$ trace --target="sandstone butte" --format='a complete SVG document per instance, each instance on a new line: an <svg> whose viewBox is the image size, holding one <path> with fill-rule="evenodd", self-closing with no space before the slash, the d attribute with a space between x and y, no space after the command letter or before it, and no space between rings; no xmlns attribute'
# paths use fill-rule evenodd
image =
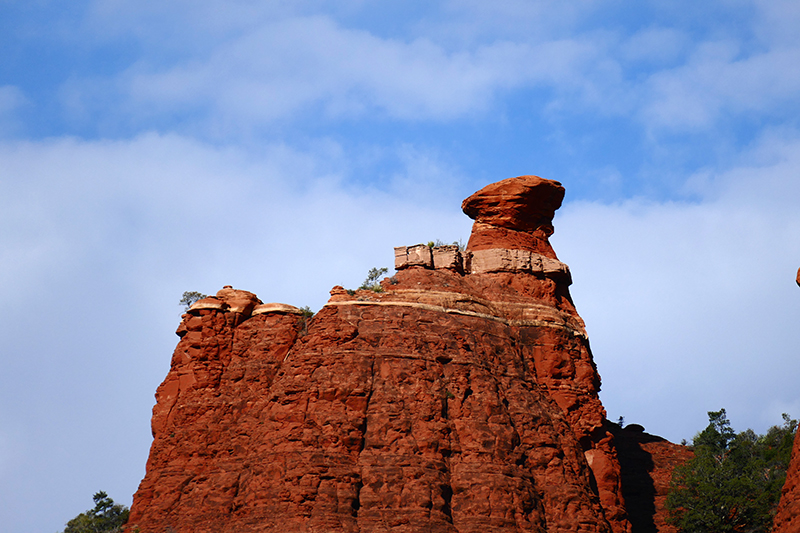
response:
<svg viewBox="0 0 800 533"><path fill-rule="evenodd" d="M557 182L529 175L493 183L464 200L462 208L475 222L466 250L421 245L395 248L397 275L382 281L383 292L333 288L329 302L310 320L290 305L263 303L252 293L227 287L195 304L183 315L169 373L158 389L152 419L153 442L145 474L131 506L128 532L378 532L484 533L492 531L632 533L673 530L664 523L663 502L673 467L687 460L692 452L629 425L625 429L608 421L599 397L600 381L584 327L569 295L570 271L549 245L554 213L561 205L565 189Z"/></svg>

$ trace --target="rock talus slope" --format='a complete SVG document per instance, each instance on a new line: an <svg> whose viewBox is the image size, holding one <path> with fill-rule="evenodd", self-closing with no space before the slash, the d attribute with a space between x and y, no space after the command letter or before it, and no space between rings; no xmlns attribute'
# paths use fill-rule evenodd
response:
<svg viewBox="0 0 800 533"><path fill-rule="evenodd" d="M414 246L395 248L397 275L382 282L384 292L332 290L329 302L310 320L290 305L264 304L253 294L228 287L196 304L184 315L169 373L157 392L152 424L154 438L144 478L134 498L128 527L143 532L481 532L564 532L623 533L631 530L623 498L621 471L615 439L598 396L600 379L590 353L586 332L569 296L570 272L551 248L552 218L565 193L559 183L530 175L494 183L464 200L463 209L475 222L467 248Z"/></svg>

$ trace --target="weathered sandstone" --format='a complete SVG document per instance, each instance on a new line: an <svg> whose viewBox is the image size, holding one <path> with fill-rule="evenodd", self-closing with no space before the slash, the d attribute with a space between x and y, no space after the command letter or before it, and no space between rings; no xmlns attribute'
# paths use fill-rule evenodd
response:
<svg viewBox="0 0 800 533"><path fill-rule="evenodd" d="M475 220L467 248L472 251L490 248L523 249L539 253L547 257L555 258L555 254L547 239L553 232L552 219L555 212L560 206L564 196L564 188L557 182L534 176L522 176L517 178L506 179L489 185L464 200L461 207L466 214Z"/></svg>
<svg viewBox="0 0 800 533"><path fill-rule="evenodd" d="M787 472L787 476L782 491L781 498L773 525L773 533L797 533L800 529L800 431L798 431L795 437L789 468Z"/></svg>
<svg viewBox="0 0 800 533"><path fill-rule="evenodd" d="M800 431L797 431L795 438L791 458L786 480L782 489L782 493L781 498L773 525L773 533L797 533L800 529ZM800 285L800 268L797 274L796 282Z"/></svg>
<svg viewBox="0 0 800 533"><path fill-rule="evenodd" d="M431 247L423 244L418 245L398 247L395 248L395 269L398 270L414 266L421 266L427 268L433 268L433 259Z"/></svg>
<svg viewBox="0 0 800 533"><path fill-rule="evenodd" d="M621 483L622 493L634 533L678 533L677 528L666 521L667 515L665 504L674 468L689 461L693 456L693 452L686 446L672 443L660 437L645 433L643 427L635 424L628 425L624 429L616 424L607 422L607 427L615 437L615 443L621 469Z"/></svg>
<svg viewBox="0 0 800 533"><path fill-rule="evenodd" d="M450 269L459 272L463 271L463 258L458 246L459 245L445 245L432 248L433 260L433 267L437 269Z"/></svg>
<svg viewBox="0 0 800 533"><path fill-rule="evenodd" d="M292 306L262 303L253 294L228 288L195 304L183 317L170 371L158 391L152 426L154 439L145 476L134 499L128 528L148 532L410 532L485 533L490 531L622 533L631 530L624 502L626 472L621 466L618 439L628 442L607 420L598 395L600 383L583 324L569 297L569 272L549 245L553 214L564 194L558 182L523 176L488 186L464 201L464 211L476 220L467 248L415 246L395 248L397 275L382 282L383 292L333 288L329 302L310 320ZM639 439L640 449L651 443Z"/></svg>

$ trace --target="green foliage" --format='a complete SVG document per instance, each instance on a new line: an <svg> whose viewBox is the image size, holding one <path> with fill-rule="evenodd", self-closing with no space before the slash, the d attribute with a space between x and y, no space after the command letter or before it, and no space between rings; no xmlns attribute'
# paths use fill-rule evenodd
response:
<svg viewBox="0 0 800 533"><path fill-rule="evenodd" d="M185 306L185 310L187 310L197 301L207 297L207 295L201 293L196 291L187 291L183 293L183 294L179 304Z"/></svg>
<svg viewBox="0 0 800 533"><path fill-rule="evenodd" d="M710 424L693 438L695 457L686 464L676 468L673 474L672 488L665 503L670 514L669 521L683 533L765 533L769 532L785 478L797 423L784 414L784 425L771 427L766 435L760 436L749 429L736 435L727 418L725 409L708 413Z"/></svg>
<svg viewBox="0 0 800 533"><path fill-rule="evenodd" d="M303 336L307 334L309 325L311 319L314 315L314 313L309 306L304 306L300 308L301 313L302 313L299 319L300 329L299 335Z"/></svg>
<svg viewBox="0 0 800 533"><path fill-rule="evenodd" d="M379 278L384 275L388 272L388 268L384 267L380 268L373 268L369 270L366 280L363 282L359 288L359 290L371 290L375 292L382 292L383 290L379 282Z"/></svg>
<svg viewBox="0 0 800 533"><path fill-rule="evenodd" d="M105 492L101 491L92 496L96 507L92 509L80 514L68 522L63 533L117 533L121 531L123 525L128 521L129 510L124 506L114 503Z"/></svg>
<svg viewBox="0 0 800 533"><path fill-rule="evenodd" d="M434 240L436 241L428 241L427 246L431 248L449 245L439 239ZM454 241L450 244L457 246L459 251L465 251L465 246L462 240L460 238L458 241Z"/></svg>

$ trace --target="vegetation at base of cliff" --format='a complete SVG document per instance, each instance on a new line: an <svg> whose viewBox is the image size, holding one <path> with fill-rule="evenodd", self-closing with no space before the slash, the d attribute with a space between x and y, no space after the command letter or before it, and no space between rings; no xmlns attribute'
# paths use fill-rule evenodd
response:
<svg viewBox="0 0 800 533"><path fill-rule="evenodd" d="M93 495L93 500L95 504L94 508L78 515L67 523L63 533L117 533L121 531L123 525L127 522L129 514L128 508L122 505L114 503L112 499L108 497L107 493L100 491Z"/></svg>
<svg viewBox="0 0 800 533"><path fill-rule="evenodd" d="M184 306L186 311L196 302L202 299L207 297L207 295L196 291L187 291L183 293L183 294L179 304Z"/></svg>
<svg viewBox="0 0 800 533"><path fill-rule="evenodd" d="M363 283L359 286L359 290L371 290L375 292L383 292L383 289L379 282L379 278L388 272L388 268L383 267L381 268L373 268L369 270L367 277Z"/></svg>
<svg viewBox="0 0 800 533"><path fill-rule="evenodd" d="M677 467L673 473L672 486L666 502L670 522L682 533L766 533L770 531L788 468L797 422L783 413L784 425L771 427L765 435L758 435L750 429L737 434L731 427L725 409L708 412L709 425L693 438L694 458L684 465Z"/></svg>

